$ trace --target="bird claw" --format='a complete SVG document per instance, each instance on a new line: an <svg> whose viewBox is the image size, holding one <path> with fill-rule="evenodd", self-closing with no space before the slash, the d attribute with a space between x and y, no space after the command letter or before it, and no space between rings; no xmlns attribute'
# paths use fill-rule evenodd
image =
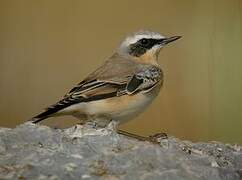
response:
<svg viewBox="0 0 242 180"><path fill-rule="evenodd" d="M157 133L153 135L148 136L147 139L148 141L156 144L159 144L162 139L167 139L168 137L169 136L165 133L164 133L160 132L162 133Z"/></svg>

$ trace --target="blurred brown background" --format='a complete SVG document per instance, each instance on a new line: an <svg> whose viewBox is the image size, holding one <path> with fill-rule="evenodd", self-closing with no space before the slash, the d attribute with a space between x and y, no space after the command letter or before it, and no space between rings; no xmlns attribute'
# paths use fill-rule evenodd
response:
<svg viewBox="0 0 242 180"><path fill-rule="evenodd" d="M83 79L88 73L92 71L109 57L120 42L128 33L142 29L147 29L160 32L164 35L180 35L184 37L163 50L160 57L160 63L163 67L165 74L165 84L160 95L147 111L136 119L120 128L144 135L162 131L178 137L196 141L219 140L225 142L242 144L242 0L162 0L158 1L132 0L114 1L108 0L104 1L58 0L0 0L0 126L13 127L25 121L49 105L55 102L73 86ZM71 117L49 119L47 123L54 126L63 127L76 121Z"/></svg>

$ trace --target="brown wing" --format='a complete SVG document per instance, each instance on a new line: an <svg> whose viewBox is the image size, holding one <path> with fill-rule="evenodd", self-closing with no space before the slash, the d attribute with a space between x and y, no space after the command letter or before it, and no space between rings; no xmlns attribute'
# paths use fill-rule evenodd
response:
<svg viewBox="0 0 242 180"><path fill-rule="evenodd" d="M162 75L161 70L157 67L153 66L136 64L135 62L125 59L120 59L116 56L114 56L102 66L95 71L71 90L71 91L64 96L62 100L53 105L48 107L44 112L38 115L33 118L32 122L36 123L46 118L67 107L77 103L94 101L118 96L126 94L133 94L140 91L144 90L148 90L156 85L159 81Z"/></svg>
<svg viewBox="0 0 242 180"><path fill-rule="evenodd" d="M68 93L64 96L68 96L73 93L82 90L86 89L95 85L101 85L97 83L104 83L123 84L128 82L135 72L139 67L140 66L136 63L127 59L123 58L122 58L116 54L113 55L113 56L100 67L77 85Z"/></svg>
<svg viewBox="0 0 242 180"><path fill-rule="evenodd" d="M32 120L32 122L36 123L44 119L49 117L59 111L67 107L77 103L93 101L117 96L119 94L124 91L128 83L132 77L138 66L133 62L129 60L125 59L120 59L116 54L107 61L102 66L92 73L85 79L73 88L57 103L50 106L42 113L36 116Z"/></svg>

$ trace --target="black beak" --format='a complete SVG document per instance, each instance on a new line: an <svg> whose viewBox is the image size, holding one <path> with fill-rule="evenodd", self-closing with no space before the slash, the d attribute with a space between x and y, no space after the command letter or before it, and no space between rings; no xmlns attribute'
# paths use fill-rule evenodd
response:
<svg viewBox="0 0 242 180"><path fill-rule="evenodd" d="M171 37L165 38L160 40L159 43L159 44L164 45L168 44L181 38L183 36L173 36Z"/></svg>

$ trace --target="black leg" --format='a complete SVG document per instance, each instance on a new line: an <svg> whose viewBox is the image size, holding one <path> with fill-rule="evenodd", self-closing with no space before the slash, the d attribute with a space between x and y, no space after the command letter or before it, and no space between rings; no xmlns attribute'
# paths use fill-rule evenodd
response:
<svg viewBox="0 0 242 180"><path fill-rule="evenodd" d="M116 133L121 134L125 136L137 139L142 141L146 141L147 139L147 137L141 136L131 133L130 133L126 131L120 130L120 129L116 131L118 132Z"/></svg>
<svg viewBox="0 0 242 180"><path fill-rule="evenodd" d="M122 134L122 135L137 139L141 141L148 141L154 143L159 143L158 140L159 139L167 139L168 137L166 133L157 133L153 135L147 137L145 136L141 136L136 134L130 133L126 131L120 130L117 131L118 134Z"/></svg>

